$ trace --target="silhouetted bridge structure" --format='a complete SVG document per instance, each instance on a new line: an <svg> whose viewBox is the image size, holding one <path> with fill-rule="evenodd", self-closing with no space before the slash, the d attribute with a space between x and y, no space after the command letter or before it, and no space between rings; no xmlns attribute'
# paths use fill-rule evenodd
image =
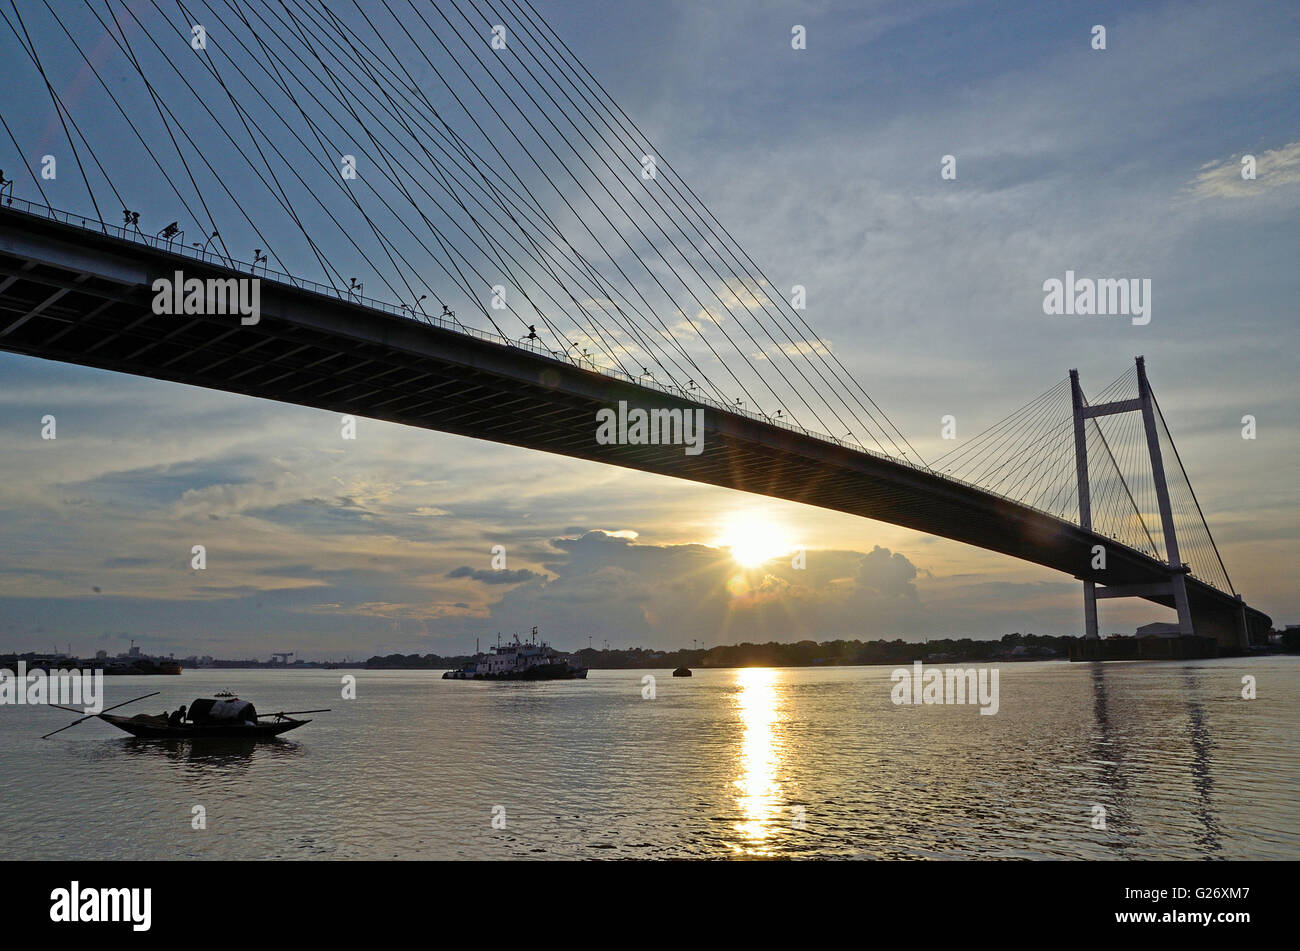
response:
<svg viewBox="0 0 1300 951"><path fill-rule="evenodd" d="M316 0L234 5L196 4L0 4L0 56L6 79L0 170L0 349L516 445L843 511L997 551L1064 572L1083 582L1086 632L1097 634L1096 599L1137 596L1176 609L1181 633L1209 635L1236 649L1267 632L1270 620L1237 597L1140 360L1088 402L1075 374L928 466L805 315L808 287L772 281L530 0L355 4ZM644 411L703 411L704 452L693 456L680 445L602 444L596 414L624 403ZM260 280L260 320L219 313L155 314L152 283L180 272L187 281ZM88 218L50 209L84 187ZM365 282L381 285L391 304L362 297ZM792 274L811 267L807 253L785 262ZM239 263L231 247L251 248L252 266ZM465 326L453 305L493 332Z"/></svg>
<svg viewBox="0 0 1300 951"><path fill-rule="evenodd" d="M692 393L619 374L536 345L503 337L262 271L260 322L244 327L237 316L154 314L152 282L180 270L189 278L248 278L250 271L217 254L201 252L20 201L0 209L0 350L426 428L691 480L872 518L995 551L1067 573L1085 583L1088 628L1096 631L1094 597L1133 596L1178 609L1184 631L1216 637L1223 646L1240 647L1267 634L1271 620L1237 596L1190 573L1173 552L1145 551L1090 528L1085 419L1127 412L1146 413L1146 435L1152 437L1150 392L1139 360L1139 395L1086 408L1073 381L1075 466L1079 477L1081 524L928 467L867 450ZM597 412L621 402L647 409L704 410L704 452L688 456L680 445L600 445L595 438ZM1104 569L1096 566L1098 545L1105 553Z"/></svg>

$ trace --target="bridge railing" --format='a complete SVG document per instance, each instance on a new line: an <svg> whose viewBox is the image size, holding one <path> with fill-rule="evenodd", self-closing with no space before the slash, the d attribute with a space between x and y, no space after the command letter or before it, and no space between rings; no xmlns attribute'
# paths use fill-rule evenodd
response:
<svg viewBox="0 0 1300 951"><path fill-rule="evenodd" d="M134 226L116 225L12 196L5 196L4 205L15 211L120 238L206 263L249 273L275 283L412 320L493 343L521 349L582 369L660 392L723 412L752 419L841 447L912 468L964 488L972 488L1007 500L1051 518L1066 521L1056 514L1000 492L959 479L907 458L892 456L843 439L803 427L783 419L711 398L699 392L660 382L648 376L636 377L621 370L601 365L587 358L554 350L527 338L514 339L466 325L452 317L430 314L418 308L363 296L350 289L320 283L268 268L264 264L252 265L200 246L189 246L179 239L146 234ZM1145 557L1150 556L1112 537L1112 542ZM1217 589L1212 582L1197 579Z"/></svg>
<svg viewBox="0 0 1300 951"><path fill-rule="evenodd" d="M873 451L859 444L800 426L784 419L711 398L697 391L659 382L647 375L637 377L618 369L605 366L583 357L555 350L526 337L515 339L466 325L453 317L431 314L419 308L366 297L350 289L324 284L272 269L261 263L253 265L197 245L188 245L182 240L147 234L134 226L116 225L16 197L5 197L5 205L16 211L128 240L159 250L234 270L244 271L269 281L460 333L490 342L522 349L584 369L736 415L747 417L843 447L860 451L928 472L932 470L911 460Z"/></svg>

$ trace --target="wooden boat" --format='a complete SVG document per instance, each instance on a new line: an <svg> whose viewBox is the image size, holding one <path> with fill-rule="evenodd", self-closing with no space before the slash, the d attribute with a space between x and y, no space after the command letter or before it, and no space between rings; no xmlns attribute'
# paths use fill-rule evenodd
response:
<svg viewBox="0 0 1300 951"><path fill-rule="evenodd" d="M269 739L309 723L311 719L295 719L287 716L268 722L246 723L218 723L204 724L185 722L177 726L172 726L162 717L141 714L131 717L99 713L98 718L136 737L152 739L221 738Z"/></svg>
<svg viewBox="0 0 1300 951"><path fill-rule="evenodd" d="M123 702L96 714L84 715L67 726L41 737L47 738L89 719L98 718L136 737L146 739L240 739L253 740L270 739L309 723L311 719L296 719L295 714L329 712L328 708L320 709L259 714L252 703L243 701L225 691L229 699L195 699L187 710L183 708L170 716L139 714L131 717L112 715L108 711L157 695L155 692ZM54 704L50 706L76 713L77 709Z"/></svg>

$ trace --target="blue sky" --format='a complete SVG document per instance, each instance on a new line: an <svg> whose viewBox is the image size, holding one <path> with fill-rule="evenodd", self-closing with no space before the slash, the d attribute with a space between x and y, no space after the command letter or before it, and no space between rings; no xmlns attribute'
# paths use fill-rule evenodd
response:
<svg viewBox="0 0 1300 951"><path fill-rule="evenodd" d="M1077 367L1093 393L1142 355L1237 589L1279 623L1300 621L1292 567L1296 562L1296 250L1300 245L1300 22L1288 4L539 3L542 12L779 287L806 285L809 321L927 459L944 451L939 418L955 414L960 437L976 434ZM1081 607L1077 584L1051 571L877 522L481 442L362 420L356 442L342 442L333 414L1 354L0 650L62 644L120 649L131 637L153 650L245 656L292 648L304 656L466 650L475 637L539 626L557 643L666 646L773 639L1079 631ZM1068 270L1153 280L1152 322L1044 316L1042 283ZM32 154L66 153L45 92L2 27L7 119ZM113 118L70 56L49 67L70 100L78 88L91 137L113 135ZM116 174L151 219L178 216L147 164L128 162L125 136ZM788 557L743 567L720 544L761 536L809 549L809 569L791 571ZM1167 614L1153 604L1103 604L1103 628L1123 630ZM55 206L86 210L87 195L67 160L47 190ZM333 257L378 297L383 287L343 242L314 220ZM37 197L10 143L0 141L0 163L23 197ZM58 28L35 11L29 24L39 46L59 47ZM506 546L510 581L484 575L495 544ZM101 63L127 96L133 79L109 49ZM228 228L234 255L246 258L255 238ZM39 440L39 418L57 415L58 440ZM193 543L208 546L208 569L189 570ZM1239 158L1257 156L1258 179L1241 181ZM95 39L94 21L69 17L76 35ZM940 158L956 156L957 180L940 180ZM807 50L790 49L792 25L807 27ZM1258 439L1241 439L1242 415L1258 418ZM1092 25L1106 25L1107 49L1090 48ZM314 264L300 247L286 262L307 273Z"/></svg>

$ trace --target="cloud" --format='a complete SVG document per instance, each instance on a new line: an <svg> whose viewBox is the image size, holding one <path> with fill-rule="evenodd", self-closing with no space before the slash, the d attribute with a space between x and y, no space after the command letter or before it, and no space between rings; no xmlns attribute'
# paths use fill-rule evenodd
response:
<svg viewBox="0 0 1300 951"><path fill-rule="evenodd" d="M527 569L517 569L513 570L503 569L498 570L480 569L474 569L468 566L460 566L447 573L446 578L470 578L486 584L498 585L503 584L512 584L545 578L545 576Z"/></svg>
<svg viewBox="0 0 1300 951"><path fill-rule="evenodd" d="M693 637L709 644L738 640L784 640L839 631L862 637L904 632L919 622L916 567L904 554L875 545L870 552L808 551L806 569L796 569L789 558L776 558L756 568L739 567L728 550L700 544L647 544L593 530L578 537L556 537L550 542L557 554L544 565L553 576L541 583L516 588L492 606L492 617L506 627L526 628L540 617L552 632L614 631L618 642L670 647L688 645Z"/></svg>
<svg viewBox="0 0 1300 951"><path fill-rule="evenodd" d="M1195 198L1204 199L1256 197L1271 193L1284 186L1300 183L1300 140L1278 148L1265 151L1256 156L1256 178L1252 180L1242 179L1242 156L1238 155L1203 167L1188 185Z"/></svg>
<svg viewBox="0 0 1300 951"><path fill-rule="evenodd" d="M917 591L914 583L918 569L903 555L877 546L862 558L857 576L858 584L889 597L917 599Z"/></svg>

